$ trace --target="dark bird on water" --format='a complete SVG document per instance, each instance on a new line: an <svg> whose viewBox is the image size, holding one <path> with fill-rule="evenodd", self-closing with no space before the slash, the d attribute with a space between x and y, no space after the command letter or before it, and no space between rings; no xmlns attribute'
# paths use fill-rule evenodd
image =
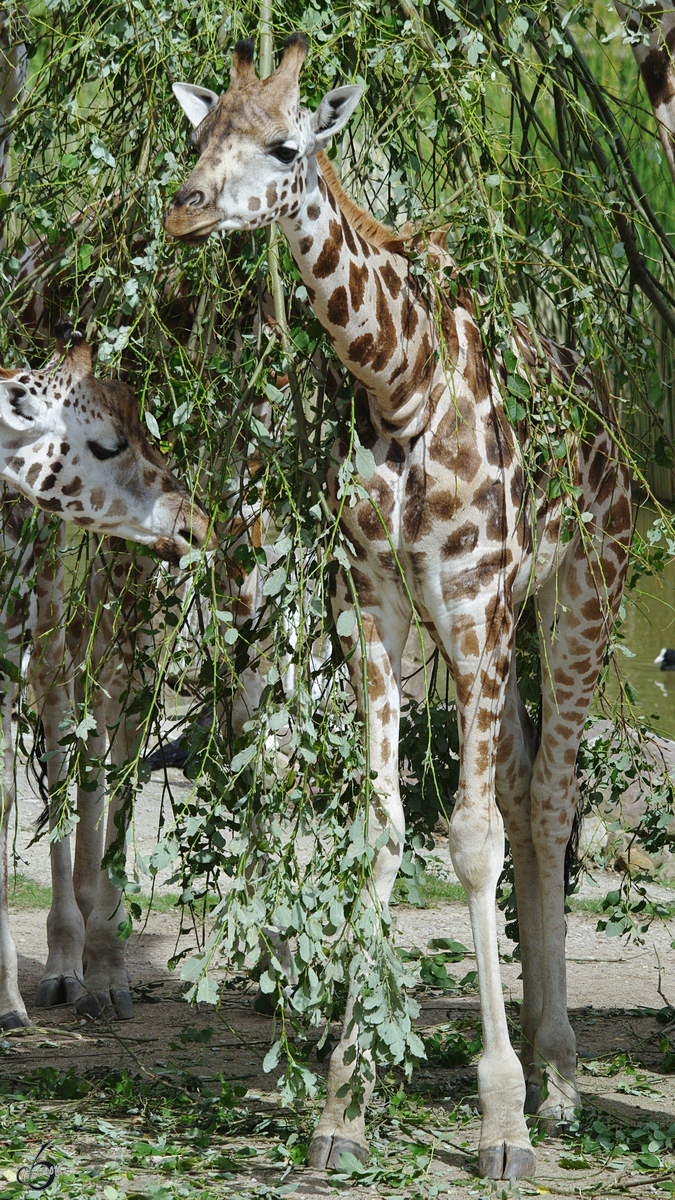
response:
<svg viewBox="0 0 675 1200"><path fill-rule="evenodd" d="M662 671L671 671L675 670L675 649L662 648L659 654L654 661L655 665L659 665Z"/></svg>

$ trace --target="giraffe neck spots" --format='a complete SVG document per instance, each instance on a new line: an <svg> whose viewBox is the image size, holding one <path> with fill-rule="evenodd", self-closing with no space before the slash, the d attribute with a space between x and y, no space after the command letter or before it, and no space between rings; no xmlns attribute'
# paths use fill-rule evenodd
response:
<svg viewBox="0 0 675 1200"><path fill-rule="evenodd" d="M316 167L308 174L308 192L296 218L279 221L307 286L308 295L340 358L360 383L366 387L378 417L401 431L402 438L419 432L423 425L429 390L436 366L433 350L437 344L434 324L400 243L393 232L385 229L346 198L332 171L327 181Z"/></svg>

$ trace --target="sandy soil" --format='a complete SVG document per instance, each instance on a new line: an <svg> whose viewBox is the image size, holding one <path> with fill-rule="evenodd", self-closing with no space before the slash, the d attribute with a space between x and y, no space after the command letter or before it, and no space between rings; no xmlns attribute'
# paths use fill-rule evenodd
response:
<svg viewBox="0 0 675 1200"><path fill-rule="evenodd" d="M12 926L20 957L20 984L35 1026L29 1034L6 1039L0 1074L50 1065L88 1075L115 1067L160 1072L170 1063L209 1077L222 1076L247 1086L247 1103L276 1112L275 1076L262 1073L262 1060L270 1042L272 1021L253 1012L250 993L226 991L219 1011L203 1004L195 1011L184 1004L177 976L165 966L177 947L184 944L175 915L150 912L143 928L128 942L128 964L135 991L136 1016L130 1023L104 1017L97 1021L76 1019L70 1009L38 1010L30 1006L46 957L45 910L13 911ZM657 990L661 965L663 991L675 1001L675 929L654 923L642 946L629 946L595 933L596 916L580 913L569 916L567 951L570 1012L578 1043L581 1091L585 1102L635 1127L652 1118L665 1125L675 1122L675 1077L659 1074L661 1027L639 1008L658 1009L665 1003ZM397 941L405 947L425 950L431 937L451 937L472 949L468 912L463 904L443 904L423 910L400 906L395 911ZM432 1173L435 1184L463 1200L471 1195L476 1183L467 1178L467 1153L474 1152L479 1131L476 1114L453 1138L436 1140ZM600 1194L617 1183L617 1172L560 1169L562 1143L550 1139L539 1146L537 1185L554 1193L573 1194L574 1188L596 1185ZM425 1065L415 1073L410 1089L430 1092L440 1106L464 1097L467 1105L476 1106L475 1067L450 1070ZM45 843L28 849L37 803L24 794L17 838L20 871L42 882L49 882ZM420 1028L427 1032L451 1018L477 1019L478 1002L475 994L454 1000L436 992L421 996ZM633 1056L652 1087L652 1095L630 1095L631 1078L622 1071L608 1079L591 1073L584 1065L622 1051ZM144 792L136 817L135 844L144 854L154 847L163 785L154 781ZM305 1198L333 1194L334 1187L328 1174L297 1167L284 1182ZM236 1178L232 1192L278 1186L283 1168L266 1160ZM502 971L510 1014L516 1023L521 990L519 964L505 962ZM106 1140L81 1142L75 1135L71 1150L85 1166L113 1153ZM211 1043L182 1045L177 1037L185 1025L213 1028ZM392 1194L381 1187L343 1187L342 1196L380 1197ZM626 1183L634 1197L654 1195L637 1174ZM587 892L601 896L616 883L616 877L598 878L599 888L585 887ZM179 772L170 772L176 799L188 786ZM451 873L446 840L440 838L435 853ZM500 947L506 956L514 949L503 933L504 917L499 913ZM452 969L457 978L476 967L472 956ZM157 1176L133 1180L137 1189ZM675 895L660 888L657 893L665 899Z"/></svg>

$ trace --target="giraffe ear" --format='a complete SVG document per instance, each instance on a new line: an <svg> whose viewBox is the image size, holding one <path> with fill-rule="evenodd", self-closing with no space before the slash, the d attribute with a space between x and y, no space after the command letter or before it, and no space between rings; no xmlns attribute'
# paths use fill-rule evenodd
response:
<svg viewBox="0 0 675 1200"><path fill-rule="evenodd" d="M197 127L218 101L218 95L208 89L199 86L180 83L173 83L172 88L173 92L181 107L193 126Z"/></svg>
<svg viewBox="0 0 675 1200"><path fill-rule="evenodd" d="M39 401L35 397L24 384L18 382L11 378L0 378L0 423L6 428L18 433L38 434L43 427L45 412L44 405Z"/></svg>
<svg viewBox="0 0 675 1200"><path fill-rule="evenodd" d="M323 149L334 135L338 133L346 124L360 101L365 90L362 85L347 85L330 92L323 98L317 110L312 114L311 123L315 138L314 152Z"/></svg>

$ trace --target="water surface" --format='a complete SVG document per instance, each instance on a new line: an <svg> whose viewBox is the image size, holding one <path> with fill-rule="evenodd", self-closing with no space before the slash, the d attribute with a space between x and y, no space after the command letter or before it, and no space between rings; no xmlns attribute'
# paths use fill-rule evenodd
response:
<svg viewBox="0 0 675 1200"><path fill-rule="evenodd" d="M623 627L625 645L636 656L631 658L618 654L619 665L623 675L637 691L636 712L652 719L656 730L664 735L675 739L675 671L663 673L653 661L663 647L675 648L675 560L670 562L660 576L642 576L634 591L626 592L626 616ZM656 512L645 507L638 512L636 525L639 532L644 538L656 519ZM610 685L612 695L617 690Z"/></svg>

